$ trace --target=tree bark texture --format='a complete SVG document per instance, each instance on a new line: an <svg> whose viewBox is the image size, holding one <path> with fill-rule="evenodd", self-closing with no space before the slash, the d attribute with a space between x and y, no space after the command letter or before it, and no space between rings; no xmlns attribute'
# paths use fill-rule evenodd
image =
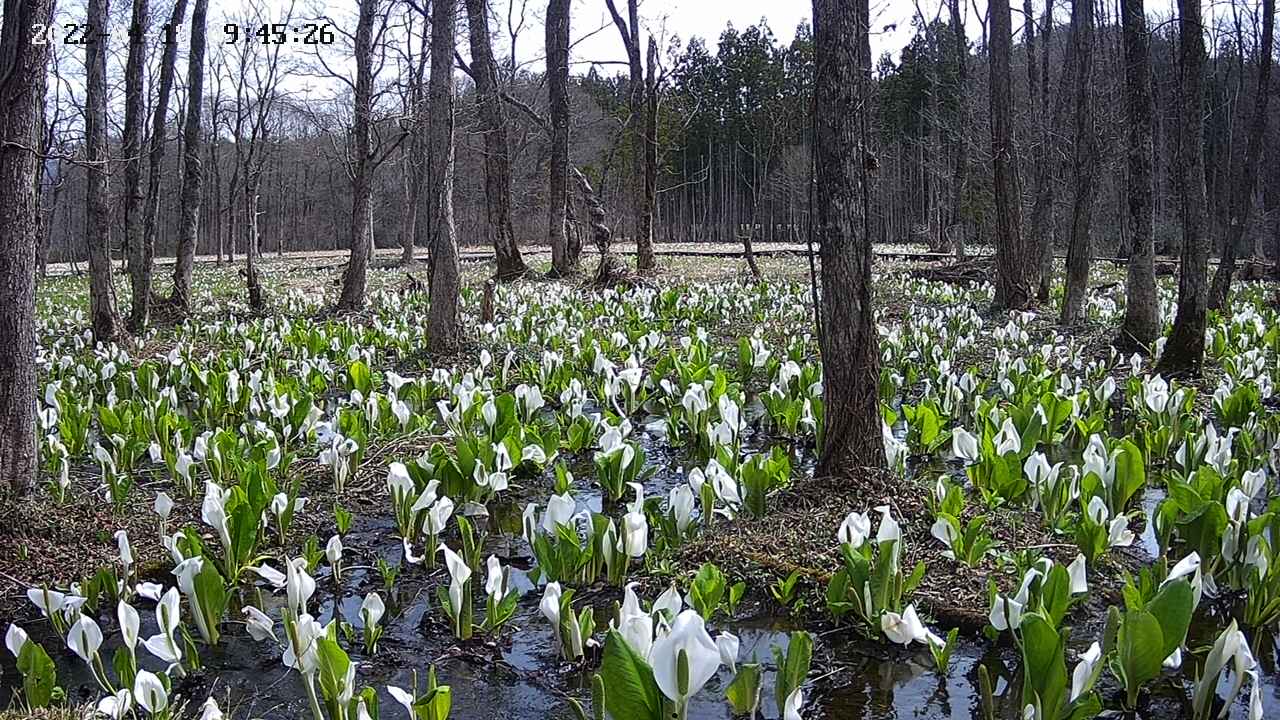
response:
<svg viewBox="0 0 1280 720"><path fill-rule="evenodd" d="M1071 233L1068 249L1064 300L1060 317L1061 325L1077 325L1082 319L1092 257L1091 222L1098 181L1098 142L1094 125L1091 82L1093 65L1094 21L1092 0L1072 0L1072 42L1075 46L1077 59L1072 81L1072 94L1075 107L1073 160L1074 192Z"/></svg>
<svg viewBox="0 0 1280 720"><path fill-rule="evenodd" d="M106 44L106 39L86 45L84 49L86 61L85 128L86 179L85 232L88 254L90 281L90 314L95 340L106 343L116 340L120 332L120 321L117 311L116 293L113 285L110 240L111 211L108 184L108 161L110 152L107 135ZM86 24L95 28L104 28L108 14L108 0L87 0Z"/></svg>
<svg viewBox="0 0 1280 720"><path fill-rule="evenodd" d="M180 206L180 218L171 303L182 315L188 314L190 307L190 297L202 194L203 175L200 154L201 146L202 102L193 102L192 98L203 98L208 0L195 0L192 15L190 49L188 60L188 99L184 121L183 140L183 169ZM215 213L219 212L219 200L216 193L213 201Z"/></svg>
<svg viewBox="0 0 1280 720"><path fill-rule="evenodd" d="M648 258L642 266L639 260L639 248L637 266L643 269L652 269L655 265L654 254L652 244L657 187L658 142L657 133L658 92L657 79L657 63L658 51L656 39L650 34L646 55L647 75L646 80L644 122L644 151L643 206L641 211L638 237L643 245Z"/></svg>
<svg viewBox="0 0 1280 720"><path fill-rule="evenodd" d="M885 462L878 397L879 347L871 296L871 243L867 219L869 156L866 127L870 100L869 6L866 0L813 0L815 66L815 124L816 233L820 244L823 330L821 344L824 380L825 430L816 474L849 477L857 467L881 467Z"/></svg>
<svg viewBox="0 0 1280 720"><path fill-rule="evenodd" d="M1127 278L1126 311L1121 335L1125 345L1136 344L1148 346L1156 340L1162 330L1154 270L1153 153L1153 107L1148 34L1143 0L1121 0L1122 31L1125 59L1125 103L1128 126L1127 158L1128 174L1126 189L1128 230L1131 241Z"/></svg>
<svg viewBox="0 0 1280 720"><path fill-rule="evenodd" d="M352 208L350 222L350 255L343 279L338 308L347 311L356 310L364 306L368 265L372 251L372 239L369 218L371 210L371 175L374 168L371 156L371 125L373 90L373 27L379 4L378 0L359 0L359 17L355 34L354 49L357 69L354 93L353 119L351 137Z"/></svg>
<svg viewBox="0 0 1280 720"><path fill-rule="evenodd" d="M514 236L511 205L512 181L509 145L505 115L498 86L498 81L489 28L487 0L466 0L471 54L471 68L476 87L480 131L484 139L485 199L487 220L486 231L495 250L496 276L502 282L522 277L527 270Z"/></svg>
<svg viewBox="0 0 1280 720"><path fill-rule="evenodd" d="M1055 247L1056 223L1054 209L1054 184L1064 152L1061 148L1069 94L1066 80L1074 76L1076 61L1075 43L1069 39L1066 45L1057 92L1051 92L1050 85L1051 38L1054 21L1052 13L1053 5L1051 0L1047 3L1042 37L1041 72L1039 85L1040 109L1038 150L1036 154L1034 199L1031 218L1026 227L1029 245L1037 255L1037 299L1041 302L1048 302L1053 276L1053 259Z"/></svg>
<svg viewBox="0 0 1280 720"><path fill-rule="evenodd" d="M145 327L149 312L149 296L150 274L147 270L144 243L144 212L145 198L142 185L144 128L143 117L145 100L144 77L146 61L146 42L134 41L131 36L125 68L125 91L124 122L121 151L124 156L124 245L127 255L128 276L130 281L131 302L128 326L135 334ZM141 37L147 30L149 13L148 0L132 0L131 21L131 33Z"/></svg>
<svg viewBox="0 0 1280 720"><path fill-rule="evenodd" d="M1236 175L1236 185L1230 196L1227 231L1222 253L1210 291L1209 308L1221 309L1226 303L1241 244L1253 210L1253 198L1258 178L1259 164L1266 125L1268 103L1271 93L1270 84L1274 46L1275 0L1262 0L1262 39L1259 55L1259 74L1253 114L1251 118L1243 167Z"/></svg>
<svg viewBox="0 0 1280 720"><path fill-rule="evenodd" d="M3 0L3 24L0 28L0 138L15 145L0 144L0 225L0 329L0 480L16 494L26 493L35 483L37 462L36 429L36 351L35 296L38 231L36 178L41 160L27 149L40 146L40 120L51 45L31 43L31 27L51 22L53 0Z"/></svg>
<svg viewBox="0 0 1280 720"><path fill-rule="evenodd" d="M637 0L627 0L628 17L624 19L618 11L614 0L606 0L609 11L623 41L628 59L629 76L628 93L628 117L625 130L630 140L631 164L632 171L630 191L631 195L632 227L636 235L637 267L641 271L653 269L656 265L652 244L652 236L646 236L641 231L646 208L644 197L644 173L643 160L645 153L644 117L645 113L645 80L641 54Z"/></svg>
<svg viewBox="0 0 1280 720"><path fill-rule="evenodd" d="M407 193L406 226L401 239L401 264L407 267L415 262L415 247L422 243L426 235L426 224L421 208L426 179L427 133L426 70L429 59L427 35L427 15L423 16L422 45L418 55L411 80L410 99L411 132L408 138L407 149L408 173L406 179Z"/></svg>
<svg viewBox="0 0 1280 720"><path fill-rule="evenodd" d="M996 0L990 4L990 98L996 232L996 257L997 273L994 306L999 309L1022 309L1032 304L1038 258L1032 245L1025 240L1021 225L1021 197L1012 122L1012 96L1010 58L1012 40L1011 15L1008 0Z"/></svg>
<svg viewBox="0 0 1280 720"><path fill-rule="evenodd" d="M547 79L551 137L548 194L548 241L552 249L552 274L563 277L577 272L579 258L570 252L567 228L566 206L567 200L570 105L568 92L570 28L570 0L549 0L546 17Z"/></svg>
<svg viewBox="0 0 1280 720"><path fill-rule="evenodd" d="M970 126L966 102L962 99L954 104L956 116L953 120L953 141L954 147L950 188L948 202L948 214L945 232L958 259L966 257L966 238L962 211L967 172L968 146L964 129ZM948 5L957 85L960 89L958 94L962 97L968 81L968 45L960 10L960 0L948 0ZM1033 27L1035 22L1030 22L1029 27Z"/></svg>
<svg viewBox="0 0 1280 720"><path fill-rule="evenodd" d="M1206 194L1203 146L1203 114L1206 60L1201 6L1198 0L1178 0L1179 20L1179 53L1181 110L1177 167L1182 229L1182 245L1178 303L1173 328L1158 365L1159 372L1173 375L1199 375L1203 362L1208 293L1208 258L1210 245L1206 225Z"/></svg>
<svg viewBox="0 0 1280 720"><path fill-rule="evenodd" d="M454 121L453 57L456 38L456 0L436 0L432 12L431 70L429 85L430 140L428 158L428 214L431 236L430 304L428 316L428 344L433 353L452 354L459 350L461 342L460 312L459 308L461 284L453 215Z"/></svg>
<svg viewBox="0 0 1280 720"><path fill-rule="evenodd" d="M172 10L168 27L171 34L164 42L156 103L153 113L148 153L148 177L141 242L131 261L130 268L133 284L129 323L134 332L140 332L149 323L152 298L151 286L154 273L154 254L160 204L160 187L167 141L168 108L174 82L177 51L177 30L184 18L187 4L186 0L177 0Z"/></svg>

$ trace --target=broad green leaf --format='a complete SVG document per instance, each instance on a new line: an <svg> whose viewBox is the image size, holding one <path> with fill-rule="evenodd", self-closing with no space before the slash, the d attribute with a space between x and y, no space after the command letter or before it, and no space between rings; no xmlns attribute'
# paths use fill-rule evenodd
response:
<svg viewBox="0 0 1280 720"><path fill-rule="evenodd" d="M1179 579L1164 586L1146 606L1146 611L1152 615L1160 625L1163 639L1162 652L1162 659L1169 656L1180 647L1185 638L1193 612L1194 592L1189 582L1184 579Z"/></svg>
<svg viewBox="0 0 1280 720"><path fill-rule="evenodd" d="M745 664L740 667L736 676L726 690L726 697L735 715L755 715L760 702L761 688L761 666L757 664Z"/></svg>
<svg viewBox="0 0 1280 720"><path fill-rule="evenodd" d="M50 706L56 685L56 666L41 645L33 640L28 640L23 646L17 659L18 670L23 674L23 692L27 703L33 708L41 708Z"/></svg>
<svg viewBox="0 0 1280 720"><path fill-rule="evenodd" d="M651 668L629 645L619 633L611 630L606 638L601 669L605 690L605 707L612 717L639 720L663 720L662 697Z"/></svg>
<svg viewBox="0 0 1280 720"><path fill-rule="evenodd" d="M1063 652L1064 640L1046 618L1037 613L1024 616L1021 628L1024 653L1024 694L1028 689L1038 697L1047 717L1056 717L1057 711L1065 701L1067 689L1067 673Z"/></svg>
<svg viewBox="0 0 1280 720"><path fill-rule="evenodd" d="M1160 623L1152 614L1144 610L1132 610L1124 613L1117 633L1116 648L1119 665L1124 675L1125 684L1132 694L1136 694L1136 688L1159 675L1163 659L1168 655L1163 653L1164 645Z"/></svg>

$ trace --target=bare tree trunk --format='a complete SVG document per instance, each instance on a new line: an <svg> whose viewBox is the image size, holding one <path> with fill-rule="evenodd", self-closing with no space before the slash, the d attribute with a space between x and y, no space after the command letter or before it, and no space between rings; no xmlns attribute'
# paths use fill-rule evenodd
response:
<svg viewBox="0 0 1280 720"><path fill-rule="evenodd" d="M185 14L186 0L177 0L174 5L168 26L171 35L164 40L157 99L153 114L148 154L148 180L143 217L143 228L135 249L134 240L130 240L131 258L129 266L132 292L129 325L133 332L140 333L149 322L152 296L151 289L154 266L155 243L160 201L160 188L166 144L166 124L168 107L174 79L178 43L176 34ZM135 0L142 5L147 0Z"/></svg>
<svg viewBox="0 0 1280 720"><path fill-rule="evenodd" d="M570 0L549 0L546 18L547 78L551 135L548 196L548 241L552 249L552 274L559 276L573 275L579 270L577 253L571 253L568 235L566 210L567 196L570 107L568 90L570 27Z"/></svg>
<svg viewBox="0 0 1280 720"><path fill-rule="evenodd" d="M85 145L86 159L86 198L85 231L89 259L91 319L95 340L105 343L117 340L121 330L114 287L110 247L110 207L108 183L108 160L106 74L106 43L105 39L86 45ZM108 13L107 0L88 0L86 19L88 26L95 28L104 28Z"/></svg>
<svg viewBox="0 0 1280 720"><path fill-rule="evenodd" d="M1092 213L1097 189L1097 142L1093 120L1091 87L1093 44L1093 0L1072 0L1072 41L1076 48L1077 61L1073 78L1073 96L1075 107L1074 135L1074 198L1071 234L1068 251L1065 293L1060 319L1062 325L1075 325L1081 321L1088 284L1092 252L1090 233Z"/></svg>
<svg viewBox="0 0 1280 720"><path fill-rule="evenodd" d="M856 467L882 467L885 461L879 407L879 347L871 295L872 248L868 222L870 149L866 146L870 86L869 9L867 0L813 0L815 70L815 128L816 232L820 243L822 295L821 349L824 379L825 427L817 470L817 475L851 477Z"/></svg>
<svg viewBox="0 0 1280 720"><path fill-rule="evenodd" d="M1051 41L1053 26L1053 0L1049 0L1045 9L1039 89L1041 105L1038 124L1039 146L1036 156L1034 180L1035 194L1031 217L1026 229L1029 244L1037 255L1037 270L1038 280L1037 299L1041 302L1048 302L1053 275L1053 259L1055 243L1054 183L1062 153L1060 148L1067 107L1066 79L1073 76L1076 60L1075 42L1068 42L1058 89L1056 93L1050 91L1050 73Z"/></svg>
<svg viewBox="0 0 1280 720"><path fill-rule="evenodd" d="M945 232L958 260L966 257L966 241L962 207L966 184L968 144L966 129L970 126L967 115L968 45L961 15L959 0L948 0L953 47L953 55L956 71L957 94L956 113L952 130L954 146L952 172ZM1034 26L1034 20L1028 15L1029 28ZM1028 47L1032 46L1029 38Z"/></svg>
<svg viewBox="0 0 1280 720"><path fill-rule="evenodd" d="M484 139L485 197L487 218L486 231L495 250L496 276L500 281L509 281L523 276L527 270L514 236L511 214L511 200L512 186L509 144L504 110L499 92L495 61L493 56L489 29L487 0L466 0L472 61L472 75L475 80L480 128Z"/></svg>
<svg viewBox="0 0 1280 720"><path fill-rule="evenodd" d="M1271 93L1270 84L1274 45L1275 0L1262 0L1262 39L1259 55L1259 74L1243 167L1236 176L1237 184L1231 193L1227 232L1221 257L1213 281L1209 297L1209 308L1221 309L1226 303L1241 243L1253 210L1253 196L1257 183L1260 157L1266 128L1267 108Z"/></svg>
<svg viewBox="0 0 1280 720"><path fill-rule="evenodd" d="M0 144L0 209L0 290L0 414L0 478L16 496L26 493L35 483L38 452L36 445L36 335L35 312L36 258L38 218L35 180L41 160L28 149L40 146L39 131L50 45L33 43L28 34L36 24L48 25L52 15L53 0L4 0L0 47L0 137L16 145Z"/></svg>
<svg viewBox="0 0 1280 720"><path fill-rule="evenodd" d="M650 270L655 264L652 244L654 229L657 183L657 161L658 149L657 126L658 95L657 78L657 61L658 51L656 39L650 34L646 59L647 69L644 121L644 150L643 205L639 219L638 237L645 248L644 252L648 254L648 259L642 266L639 260L641 250L638 248L637 266Z"/></svg>
<svg viewBox="0 0 1280 720"><path fill-rule="evenodd" d="M998 309L1018 309L1028 307L1033 301L1036 261L1035 249L1024 239L1021 226L1021 198L1015 147L1012 129L1012 95L1010 65L1010 50L1012 42L1011 17L1008 0L994 0L990 6L990 97L996 229L996 254L997 276L994 305Z"/></svg>
<svg viewBox="0 0 1280 720"><path fill-rule="evenodd" d="M427 329L428 343L433 353L454 354L460 349L461 337L459 302L461 286L457 246L454 231L453 204L454 144L453 136L454 120L453 57L456 38L456 0L436 0L432 12L431 71L429 88L430 138L428 166L428 215L430 226L430 304Z"/></svg>
<svg viewBox="0 0 1280 720"><path fill-rule="evenodd" d="M170 304L182 315L188 314L190 309L190 296L200 212L203 179L200 155L201 145L201 114L205 65L207 8L209 0L195 0L192 16L191 45L188 61L188 96L183 134L183 168L180 219ZM216 178L221 179L215 156L211 156ZM215 213L219 211L220 198L215 194L213 201ZM216 142L216 123L212 131Z"/></svg>
<svg viewBox="0 0 1280 720"><path fill-rule="evenodd" d="M1209 241L1206 230L1206 198L1203 144L1203 99L1205 79L1205 51L1201 7L1198 0L1178 0L1179 19L1180 115L1179 147L1177 161L1182 229L1182 245L1178 305L1172 330L1158 365L1159 371L1166 374L1199 374L1203 363L1208 292L1207 278Z"/></svg>
<svg viewBox="0 0 1280 720"><path fill-rule="evenodd" d="M371 156L371 124L373 89L373 27L379 0L360 0L358 20L354 43L355 58L357 69L355 86L351 145L352 159L352 201L350 258L343 278L341 295L337 306L339 310L352 311L364 306L367 279L367 269L372 250L372 239L369 221L372 200L371 176L374 166Z"/></svg>
<svg viewBox="0 0 1280 720"><path fill-rule="evenodd" d="M261 314L265 306L259 275L257 269L257 259L260 255L258 215L259 199L258 195L260 170L251 170L246 173L243 191L243 199L245 216L243 220L246 287L250 309L257 314Z"/></svg>
<svg viewBox="0 0 1280 720"><path fill-rule="evenodd" d="M144 80L146 43L130 41L125 70L125 96L122 150L125 162L124 175L124 243L131 289L131 304L128 325L134 333L144 330L149 314L149 295L150 275L147 266L144 238L144 208L145 198L142 187L142 148L143 144ZM131 28L139 34L146 31L148 23L148 0L132 0Z"/></svg>
<svg viewBox="0 0 1280 720"><path fill-rule="evenodd" d="M1154 268L1153 206L1152 201L1153 107L1148 37L1143 0L1121 0L1125 68L1126 104L1128 126L1128 176L1126 184L1129 232L1132 238L1128 266L1126 301L1126 312L1121 335L1122 344L1148 346L1161 334L1161 323Z"/></svg>
<svg viewBox="0 0 1280 720"><path fill-rule="evenodd" d="M628 58L629 75L628 96L628 117L625 129L630 141L632 175L629 190L632 196L632 227L636 233L637 269L643 271L653 269L656 265L651 236L644 236L640 231L643 226L642 219L645 213L643 159L645 155L645 138L643 126L645 111L645 80L641 57L637 0L627 0L628 18L624 20L618 11L614 0L606 0L609 11L623 41Z"/></svg>
<svg viewBox="0 0 1280 720"><path fill-rule="evenodd" d="M409 137L407 156L408 165L407 186L406 230L402 238L401 264L407 267L413 264L415 251L420 239L425 236L425 223L421 214L422 195L426 180L427 132L427 105L425 101L426 68L429 58L426 35L427 19L424 15L422 44L412 76L411 101L412 132Z"/></svg>

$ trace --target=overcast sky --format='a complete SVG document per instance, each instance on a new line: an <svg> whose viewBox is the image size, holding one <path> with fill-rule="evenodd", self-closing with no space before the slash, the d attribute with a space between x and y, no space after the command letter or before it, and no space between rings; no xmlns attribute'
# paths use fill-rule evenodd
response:
<svg viewBox="0 0 1280 720"><path fill-rule="evenodd" d="M799 23L810 19L812 4L807 0L642 0L640 7L641 23L648 31L661 35L677 34L685 46L694 35L702 37L713 52L719 35L730 21L739 30L765 19L777 38L784 43L790 42ZM578 39L602 25L610 24L605 30L582 41L574 48L575 61L621 58L620 38L612 26L605 0L574 0L573 35ZM895 56L911 37L911 21L917 12L914 0L872 0L872 49L874 58L887 51ZM970 34L977 37L981 31L970 1L962 0L962 9ZM937 0L921 0L920 6L931 20L941 5ZM625 0L616 0L621 11L625 13ZM977 0L984 11L987 0ZM541 14L537 18L540 30ZM541 52L541 42L535 51ZM527 54L520 50L522 59Z"/></svg>

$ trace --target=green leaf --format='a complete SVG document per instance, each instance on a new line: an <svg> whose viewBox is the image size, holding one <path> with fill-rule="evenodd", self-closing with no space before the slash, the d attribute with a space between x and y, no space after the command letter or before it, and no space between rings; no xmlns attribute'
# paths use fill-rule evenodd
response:
<svg viewBox="0 0 1280 720"><path fill-rule="evenodd" d="M335 640L327 637L321 637L316 640L318 657L318 675L322 692L327 700L334 700L339 696L346 682L346 675L350 662L348 655Z"/></svg>
<svg viewBox="0 0 1280 720"><path fill-rule="evenodd" d="M204 562L200 572L195 578L195 591L208 627L211 642L216 644L218 637L218 628L227 605L228 597L222 576L212 562Z"/></svg>
<svg viewBox="0 0 1280 720"><path fill-rule="evenodd" d="M761 686L761 666L757 664L743 664L734 679L726 689L726 697L733 710L733 715L755 715L760 702Z"/></svg>
<svg viewBox="0 0 1280 720"><path fill-rule="evenodd" d="M795 631L790 636L785 658L775 646L774 650L775 658L779 659L775 690L775 700L779 708L784 707L786 699L794 689L801 686L807 677L811 665L813 646L813 636L803 631Z"/></svg>
<svg viewBox="0 0 1280 720"><path fill-rule="evenodd" d="M1114 505L1111 509L1113 513L1122 513L1134 494L1146 484L1144 456L1141 449L1130 440L1126 439L1119 444L1121 451L1116 459L1116 466L1114 490Z"/></svg>
<svg viewBox="0 0 1280 720"><path fill-rule="evenodd" d="M56 687L56 667L50 657L39 643L29 639L23 646L17 659L18 670L23 674L23 692L29 706L33 708L49 707Z"/></svg>
<svg viewBox="0 0 1280 720"><path fill-rule="evenodd" d="M1161 670L1162 662L1167 655L1162 652L1164 647L1160 623L1153 615L1145 610L1132 610L1124 613L1123 618L1118 630L1116 643L1117 657L1125 685L1131 700L1136 698L1138 688L1144 683L1158 676Z"/></svg>
<svg viewBox="0 0 1280 720"><path fill-rule="evenodd" d="M1164 586L1147 605L1145 610L1153 616L1160 625L1163 642L1162 647L1162 660L1177 650L1185 639L1193 612L1194 592L1189 582L1184 579L1179 579Z"/></svg>
<svg viewBox="0 0 1280 720"><path fill-rule="evenodd" d="M452 699L450 686L442 685L431 689L415 703L414 710L418 720L447 720L451 710Z"/></svg>
<svg viewBox="0 0 1280 720"><path fill-rule="evenodd" d="M605 708L612 717L640 720L663 720L662 697L651 668L629 645L618 632L611 630L606 637L601 670L605 688Z"/></svg>
<svg viewBox="0 0 1280 720"><path fill-rule="evenodd" d="M1066 698L1067 686L1067 672L1063 653L1064 641L1047 619L1037 613L1024 616L1021 628L1024 659L1024 693L1033 692L1038 698L1046 717L1056 717L1058 710Z"/></svg>
<svg viewBox="0 0 1280 720"><path fill-rule="evenodd" d="M363 362L358 360L350 364L349 369L353 387L361 392L367 398L372 387L372 382L370 368Z"/></svg>

